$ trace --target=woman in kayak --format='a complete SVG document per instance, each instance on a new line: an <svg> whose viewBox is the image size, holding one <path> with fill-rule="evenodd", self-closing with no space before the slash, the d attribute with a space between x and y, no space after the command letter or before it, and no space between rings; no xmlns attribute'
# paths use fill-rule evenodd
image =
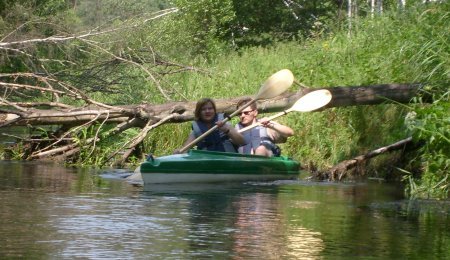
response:
<svg viewBox="0 0 450 260"><path fill-rule="evenodd" d="M258 120L257 118L258 112L256 103L254 103L243 110L239 116L240 122L235 126L238 130L256 123L259 122L261 125L251 129L242 133L246 144L238 148L238 153L262 155L267 157L276 156L280 156L281 152L280 148L275 143L282 143L286 142L287 138L293 135L294 131L289 127L278 123L274 121L269 121L265 118ZM238 102L237 109L249 102L251 99L245 99Z"/></svg>
<svg viewBox="0 0 450 260"><path fill-rule="evenodd" d="M197 102L194 114L195 120L192 124L192 130L187 139L184 143L183 147L194 141L197 137L209 130L212 126L218 125L218 128L211 133L198 143L197 144L197 149L202 150L229 152L237 152L236 147L244 144L244 138L231 124L222 122L224 118L224 114L216 112L216 106L214 101L209 98L203 98ZM179 153L181 149L177 149L173 153Z"/></svg>

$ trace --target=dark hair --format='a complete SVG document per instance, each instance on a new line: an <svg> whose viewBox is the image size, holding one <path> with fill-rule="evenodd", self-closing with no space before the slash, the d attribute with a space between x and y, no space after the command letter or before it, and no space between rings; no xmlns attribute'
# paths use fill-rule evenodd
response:
<svg viewBox="0 0 450 260"><path fill-rule="evenodd" d="M216 105L214 101L210 98L202 98L197 102L194 114L195 120L199 120L201 119L200 115L201 113L202 107L208 103L211 103L213 107L215 113L216 111Z"/></svg>
<svg viewBox="0 0 450 260"><path fill-rule="evenodd" d="M238 109L242 106L246 104L252 100L251 98L245 98L240 100L239 100L236 106L237 110ZM256 102L253 102L250 106L251 109L255 110L257 109L257 105Z"/></svg>

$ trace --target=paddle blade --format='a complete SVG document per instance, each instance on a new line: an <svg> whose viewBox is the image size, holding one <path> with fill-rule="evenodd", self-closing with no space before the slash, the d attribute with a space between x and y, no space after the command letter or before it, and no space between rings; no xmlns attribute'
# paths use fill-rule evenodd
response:
<svg viewBox="0 0 450 260"><path fill-rule="evenodd" d="M295 103L289 110L294 111L303 112L307 112L315 110L320 108L326 105L331 101L332 97L332 95L330 91L326 90L322 89L324 90L317 90L309 93L303 96L298 100Z"/></svg>
<svg viewBox="0 0 450 260"><path fill-rule="evenodd" d="M287 90L293 83L294 77L291 71L287 69L283 69L274 74L267 79L260 89L258 93L255 98L255 100L263 99L267 99L275 97L281 94Z"/></svg>

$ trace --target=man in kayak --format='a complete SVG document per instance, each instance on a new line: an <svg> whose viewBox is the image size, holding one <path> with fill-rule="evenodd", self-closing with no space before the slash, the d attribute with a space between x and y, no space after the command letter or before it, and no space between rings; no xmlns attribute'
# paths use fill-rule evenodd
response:
<svg viewBox="0 0 450 260"><path fill-rule="evenodd" d="M195 120L192 124L192 130L187 139L184 143L183 147L187 145L214 126L216 125L220 126L197 144L197 149L202 150L229 152L237 152L236 147L244 144L244 136L238 132L237 129L233 128L229 122L223 123L224 115L216 112L216 106L214 101L209 98L203 98L197 102L194 114ZM181 149L176 149L173 153L179 153Z"/></svg>
<svg viewBox="0 0 450 260"><path fill-rule="evenodd" d="M251 129L242 133L245 140L245 145L239 147L237 152L245 154L251 154L262 155L267 157L276 156L280 156L281 150L275 143L282 143L286 142L287 138L293 135L294 131L289 127L278 123L274 121L269 121L265 118L258 120L257 118L258 112L256 103L254 103L243 110L239 116L240 122L235 126L238 130L256 123L259 122L261 125ZM243 99L238 102L237 107L238 109L250 101L252 99Z"/></svg>

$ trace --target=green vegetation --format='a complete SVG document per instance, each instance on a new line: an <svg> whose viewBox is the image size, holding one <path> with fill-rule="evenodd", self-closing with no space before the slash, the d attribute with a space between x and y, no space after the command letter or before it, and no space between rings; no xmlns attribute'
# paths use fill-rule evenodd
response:
<svg viewBox="0 0 450 260"><path fill-rule="evenodd" d="M283 153L295 158L307 166L321 169L329 167L341 161L410 136L424 144L420 149L405 156L399 153L374 159L365 169L365 174L390 179L402 179L408 183L407 194L412 197L448 198L450 165L449 46L449 3L445 1L432 4L414 3L403 9L396 6L396 1L387 1L384 13L371 16L367 6L360 6L359 18L345 19L344 11L332 1L322 1L320 5L308 1L296 1L302 5L286 8L281 1L226 1L210 0L194 1L176 0L175 5L180 9L172 15L127 30L95 37L109 52L134 60L152 60L156 51L159 58L194 66L200 70L164 75L165 90L172 100L194 100L204 97L223 98L255 93L262 82L269 76L280 69L289 68L300 82L311 87L351 86L390 83L422 83L425 91L434 97L434 103L425 103L420 96L410 105L386 105L328 109L319 113L292 113L279 120L294 128L297 134L282 146ZM74 64L52 63L45 68L61 73L61 78L68 80L97 100L111 104L142 103L163 103L167 100L141 68L111 61L111 55L85 41L76 41L62 46L41 43L34 51L37 57L71 60ZM107 28L131 25L146 19L151 12L170 7L165 1L151 2L138 0L124 6L121 0L104 1L41 1L47 4L25 5L34 1L4 2L13 7L9 13L1 12L0 33L5 35L27 19L64 17L58 26L30 22L24 28L32 35L48 36L62 29L74 32L97 26ZM164 125L150 132L143 146L144 151L158 155L169 154L182 143L189 130L190 123L173 125ZM84 164L103 164L109 151L119 148L128 137L124 136L122 140L103 140L90 150L81 151L80 162ZM1 72L32 70L22 57L14 57L0 65ZM79 137L80 142L97 134L98 125L82 132Z"/></svg>

